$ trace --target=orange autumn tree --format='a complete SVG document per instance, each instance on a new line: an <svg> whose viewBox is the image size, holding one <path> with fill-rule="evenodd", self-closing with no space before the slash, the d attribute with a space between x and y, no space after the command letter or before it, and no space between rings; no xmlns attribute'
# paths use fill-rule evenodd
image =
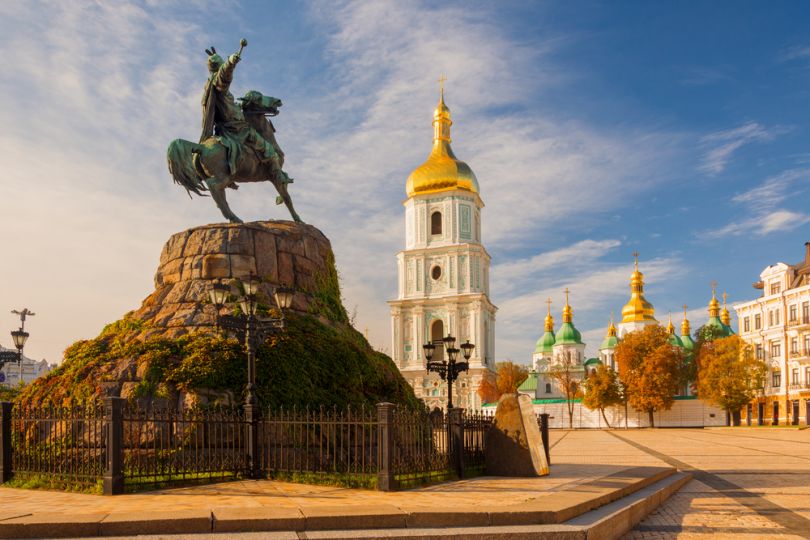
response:
<svg viewBox="0 0 810 540"><path fill-rule="evenodd" d="M683 353L681 349L668 343L669 334L666 329L658 325L648 325L644 329L626 334L616 347L615 356L619 369L619 375L625 387L628 403L637 410L647 412L649 416L650 426L654 427L654 412L661 410L668 410L672 407L682 379Z"/></svg>
<svg viewBox="0 0 810 540"><path fill-rule="evenodd" d="M496 374L487 373L482 379L478 389L479 395L484 403L495 403L503 394L510 393L516 393L519 386L528 378L529 372L527 366L516 364L510 361L496 363Z"/></svg>
<svg viewBox="0 0 810 540"><path fill-rule="evenodd" d="M697 355L698 395L702 398L713 402L725 410L734 421L734 425L739 425L739 410L757 396L758 389L764 386L767 367L764 361L755 358L752 347L735 334L730 336L703 342Z"/></svg>

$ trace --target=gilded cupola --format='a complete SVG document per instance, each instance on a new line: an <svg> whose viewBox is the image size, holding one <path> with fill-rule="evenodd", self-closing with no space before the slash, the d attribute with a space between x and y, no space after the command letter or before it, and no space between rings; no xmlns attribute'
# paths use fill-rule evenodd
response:
<svg viewBox="0 0 810 540"><path fill-rule="evenodd" d="M550 310L551 300L550 298L547 300L548 308L544 323L544 333L536 343L534 354L550 354L555 343L554 320Z"/></svg>
<svg viewBox="0 0 810 540"><path fill-rule="evenodd" d="M629 300L622 310L622 323L626 323L644 321L657 321L654 317L654 308L652 304L648 302L644 296L643 285L644 287L643 274L639 271L638 262L638 254L634 253L635 262L634 271L631 276L630 286L631 290L631 296Z"/></svg>
<svg viewBox="0 0 810 540"><path fill-rule="evenodd" d="M611 317L605 338L604 339L600 346L600 350L609 349L613 349L617 346L618 342L617 331L613 319L612 314Z"/></svg>
<svg viewBox="0 0 810 540"><path fill-rule="evenodd" d="M566 300L562 315L562 324L555 336L555 344L582 344L581 334L575 327L573 323L573 311L569 303L569 291L566 287L565 294Z"/></svg>
<svg viewBox="0 0 810 540"><path fill-rule="evenodd" d="M406 190L408 197L420 194L459 189L479 193L479 186L476 176L466 163L457 159L450 145L451 141L450 130L452 123L450 112L444 101L444 91L442 87L439 103L433 113L433 123L434 133L432 150L426 161L411 173L406 182Z"/></svg>
<svg viewBox="0 0 810 540"><path fill-rule="evenodd" d="M684 347L688 351L693 351L695 344L691 336L691 330L690 323L687 317L687 305L683 305L683 320L681 324L681 341Z"/></svg>
<svg viewBox="0 0 810 540"><path fill-rule="evenodd" d="M722 323L727 326L730 326L731 319L730 318L730 314L727 308L727 293L723 292L723 306L720 317Z"/></svg>

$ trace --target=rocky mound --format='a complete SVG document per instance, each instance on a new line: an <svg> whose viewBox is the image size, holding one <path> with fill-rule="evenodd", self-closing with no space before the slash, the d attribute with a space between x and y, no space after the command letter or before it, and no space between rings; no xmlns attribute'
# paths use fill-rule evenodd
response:
<svg viewBox="0 0 810 540"><path fill-rule="evenodd" d="M372 349L362 335L351 327L341 300L336 267L329 240L314 226L285 221L271 221L240 224L215 224L198 227L173 235L164 246L155 278L155 291L144 300L140 308L106 327L97 338L75 343L65 351L64 361L57 369L26 387L18 399L34 403L85 400L115 395L138 401L142 406L185 407L206 403L241 404L246 377L246 358L242 344L215 332L216 309L208 302L208 290L214 282L236 283L252 274L261 277L260 296L265 299L265 306L273 309L272 292L278 285L292 287L295 291L285 332L270 339L257 350L257 384L261 403L268 406L370 405L385 400L418 408L418 402L390 358Z"/></svg>

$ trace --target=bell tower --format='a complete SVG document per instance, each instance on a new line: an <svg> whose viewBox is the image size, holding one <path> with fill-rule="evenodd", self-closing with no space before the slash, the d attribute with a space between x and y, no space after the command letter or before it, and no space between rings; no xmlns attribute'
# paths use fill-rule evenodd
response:
<svg viewBox="0 0 810 540"><path fill-rule="evenodd" d="M403 375L413 387L416 394L431 407L445 407L448 389L435 373L427 373L422 344L440 339L450 333L461 343L468 340L476 346L469 361L470 369L459 377L453 389L454 406L479 409L482 403L476 389L485 373L494 369L494 333L496 308L489 299L489 274L490 258L481 241L481 212L484 206L480 194L478 180L468 165L456 158L450 145L451 115L444 98L443 79L439 102L433 113L433 145L427 160L410 174L406 181L405 220L405 249L397 253L398 291L396 300L391 300L392 357ZM437 347L433 360L441 360L441 347Z"/></svg>

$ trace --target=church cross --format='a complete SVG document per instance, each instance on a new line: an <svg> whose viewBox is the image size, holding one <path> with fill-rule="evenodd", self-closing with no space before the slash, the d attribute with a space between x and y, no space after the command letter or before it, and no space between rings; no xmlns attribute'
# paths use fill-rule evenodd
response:
<svg viewBox="0 0 810 540"><path fill-rule="evenodd" d="M548 306L548 313L550 313L550 307L552 303L552 301L550 297L548 297L546 301L546 302Z"/></svg>
<svg viewBox="0 0 810 540"><path fill-rule="evenodd" d="M713 292L713 296L715 296L717 285L717 281L715 280L714 279L711 283L712 290Z"/></svg>
<svg viewBox="0 0 810 540"><path fill-rule="evenodd" d="M438 81L440 85L440 92L443 97L444 89L444 83L445 83L447 79L444 74L441 74L440 79L439 77Z"/></svg>
<svg viewBox="0 0 810 540"><path fill-rule="evenodd" d="M568 305L569 301L569 289L566 287L564 291L564 292L566 296L566 305Z"/></svg>
<svg viewBox="0 0 810 540"><path fill-rule="evenodd" d="M688 306L685 304L681 307L683 307L684 317L685 319L687 316L687 310Z"/></svg>
<svg viewBox="0 0 810 540"><path fill-rule="evenodd" d="M632 254L635 260L635 265L636 271L638 268L638 261L639 253L636 251L635 250Z"/></svg>
<svg viewBox="0 0 810 540"><path fill-rule="evenodd" d="M725 305L727 300L728 294L724 291L723 295L722 293L723 301L724 305Z"/></svg>

